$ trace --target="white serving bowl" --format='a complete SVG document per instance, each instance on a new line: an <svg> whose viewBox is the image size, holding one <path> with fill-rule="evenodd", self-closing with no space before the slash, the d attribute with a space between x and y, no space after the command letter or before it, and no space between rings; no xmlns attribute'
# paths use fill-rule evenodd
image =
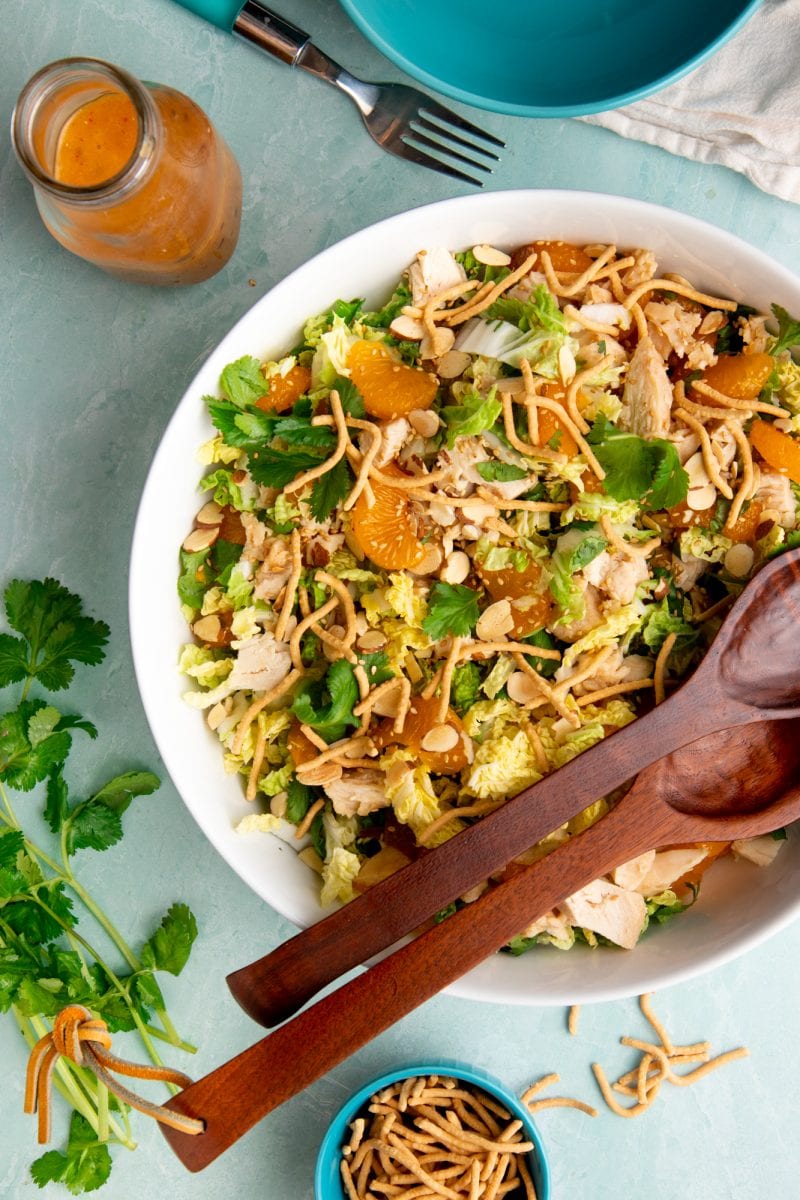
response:
<svg viewBox="0 0 800 1200"><path fill-rule="evenodd" d="M614 243L623 248L646 246L655 251L662 271L677 271L706 291L744 301L766 312L773 301L800 313L800 281L766 255L728 233L673 210L625 198L574 191L519 190L462 197L419 208L375 224L320 253L263 296L224 338L194 379L177 408L153 461L140 504L133 542L130 578L130 627L136 674L147 717L166 767L192 815L226 861L257 894L300 927L322 918L317 877L299 860L291 846L270 835L238 835L233 827L252 807L245 803L241 778L225 774L218 741L206 727L202 715L181 700L191 682L177 672L178 650L189 638L176 593L178 549L199 506L197 447L213 434L201 396L216 392L222 367L244 354L275 358L295 343L305 320L339 298L365 297L368 307L378 307L419 249L440 244L459 250L482 242L510 248L537 238ZM577 947L566 953L542 946L519 958L496 954L448 990L463 997L499 1002L543 1005L603 1001L673 984L733 958L786 925L800 910L800 837L791 837L769 869L723 861L705 878L700 902L686 914L648 933L633 951Z"/></svg>

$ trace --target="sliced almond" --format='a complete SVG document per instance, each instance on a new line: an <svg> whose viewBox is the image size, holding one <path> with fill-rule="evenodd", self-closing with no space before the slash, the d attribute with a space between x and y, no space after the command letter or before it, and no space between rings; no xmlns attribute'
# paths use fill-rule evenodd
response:
<svg viewBox="0 0 800 1200"><path fill-rule="evenodd" d="M214 731L219 727L227 715L227 711L224 702L220 701L211 708L207 714L206 721L209 728Z"/></svg>
<svg viewBox="0 0 800 1200"><path fill-rule="evenodd" d="M297 856L303 863L318 874L322 875L324 863L313 846L310 845L299 851Z"/></svg>
<svg viewBox="0 0 800 1200"><path fill-rule="evenodd" d="M224 514L222 508L213 500L206 503L197 514L195 519L198 526L206 526L213 527L221 524L224 518Z"/></svg>
<svg viewBox="0 0 800 1200"><path fill-rule="evenodd" d="M438 363L438 374L441 379L453 379L459 377L470 364L471 356L465 352L451 349L441 357Z"/></svg>
<svg viewBox="0 0 800 1200"><path fill-rule="evenodd" d="M281 818L285 818L287 809L288 795L286 791L280 791L270 799L270 811L272 815Z"/></svg>
<svg viewBox="0 0 800 1200"><path fill-rule="evenodd" d="M440 571L440 579L444 582L451 584L460 584L468 577L471 567L470 557L463 551L455 551L449 555Z"/></svg>
<svg viewBox="0 0 800 1200"><path fill-rule="evenodd" d="M387 643L387 639L384 633L377 629L371 629L357 637L356 645L359 649L365 652L374 652L383 649Z"/></svg>
<svg viewBox="0 0 800 1200"><path fill-rule="evenodd" d="M703 511L709 508L715 502L717 493L713 483L709 482L704 486L690 489L687 495L686 506L694 511Z"/></svg>
<svg viewBox="0 0 800 1200"><path fill-rule="evenodd" d="M737 543L727 551L724 560L725 569L736 578L743 578L749 574L754 562L754 553L752 548L744 543Z"/></svg>
<svg viewBox="0 0 800 1200"><path fill-rule="evenodd" d="M500 378L495 385L497 392L512 394L518 394L524 392L525 388L524 380L518 376Z"/></svg>
<svg viewBox="0 0 800 1200"><path fill-rule="evenodd" d="M217 539L219 535L219 526L194 529L186 538L183 543L183 549L188 553L196 553L210 547Z"/></svg>
<svg viewBox="0 0 800 1200"><path fill-rule="evenodd" d="M706 470L702 452L698 450L687 459L684 468L688 476L690 489L694 489L704 487L710 482L710 478Z"/></svg>
<svg viewBox="0 0 800 1200"><path fill-rule="evenodd" d="M499 267L508 266L511 261L511 257L506 253L492 246L485 244L480 244L472 248L473 255L477 261L485 265Z"/></svg>
<svg viewBox="0 0 800 1200"><path fill-rule="evenodd" d="M459 740L459 735L455 727L449 724L440 724L430 729L425 735L420 744L422 750L434 753L445 753L454 748Z"/></svg>
<svg viewBox="0 0 800 1200"><path fill-rule="evenodd" d="M414 567L412 573L419 576L426 576L438 571L441 565L443 556L440 546L436 544L431 544L426 547L425 554L421 561Z"/></svg>
<svg viewBox="0 0 800 1200"><path fill-rule="evenodd" d="M417 341L422 339L425 333L425 328L422 322L407 315L402 314L394 318L390 326L391 333L403 340L410 340Z"/></svg>
<svg viewBox="0 0 800 1200"><path fill-rule="evenodd" d="M574 355L568 346L562 345L559 350L558 354L559 374L562 383L567 384L571 382L574 378L577 370L577 365Z"/></svg>
<svg viewBox="0 0 800 1200"><path fill-rule="evenodd" d="M339 764L329 761L316 766L301 764L297 770L297 776L303 783L313 786L324 786L341 778L343 773L342 768Z"/></svg>
<svg viewBox="0 0 800 1200"><path fill-rule="evenodd" d="M335 661L341 657L341 652L336 648L323 641L322 644L322 650L326 659L331 662ZM327 632L333 636L341 640L345 633L345 629L338 625L333 625L328 628Z"/></svg>
<svg viewBox="0 0 800 1200"><path fill-rule="evenodd" d="M218 615L212 614L200 618L192 625L192 632L199 640L209 645L217 646L222 644L224 629Z"/></svg>
<svg viewBox="0 0 800 1200"><path fill-rule="evenodd" d="M478 523L484 522L490 517L496 515L497 510L494 506L482 500L469 498L464 500L460 505L461 510L464 516L469 522Z"/></svg>
<svg viewBox="0 0 800 1200"><path fill-rule="evenodd" d="M421 436L427 438L433 437L437 432L440 424L440 420L436 413L428 409L418 409L411 411L408 415L408 420L414 430Z"/></svg>
<svg viewBox="0 0 800 1200"><path fill-rule="evenodd" d="M510 603L507 599L502 599L490 605L481 615L476 626L476 634L479 639L485 641L495 641L503 637L513 629L514 619Z"/></svg>
<svg viewBox="0 0 800 1200"><path fill-rule="evenodd" d="M455 340L455 332L448 327L442 326L437 326L430 342L430 356L434 358L442 358L452 350Z"/></svg>
<svg viewBox="0 0 800 1200"><path fill-rule="evenodd" d="M507 681L506 686L507 693L510 699L519 704L524 705L542 696L541 692L537 687L535 681L526 672L518 671L512 674Z"/></svg>

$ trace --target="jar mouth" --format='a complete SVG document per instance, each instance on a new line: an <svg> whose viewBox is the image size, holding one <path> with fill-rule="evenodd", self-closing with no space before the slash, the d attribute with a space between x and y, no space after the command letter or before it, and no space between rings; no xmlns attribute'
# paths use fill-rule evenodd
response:
<svg viewBox="0 0 800 1200"><path fill-rule="evenodd" d="M54 195L86 200L104 200L136 184L149 169L155 151L157 114L152 100L143 85L125 70L103 60L89 57L70 57L51 63L40 69L26 84L17 101L11 119L11 138L16 157L32 183ZM46 108L57 104L59 96L67 87L85 84L83 92L75 93L76 102L67 114L67 119L83 105L100 95L113 91L123 93L132 103L137 119L136 142L129 158L114 174L96 183L85 185L62 183L53 173L55 158L54 148L46 155L38 125L47 120Z"/></svg>

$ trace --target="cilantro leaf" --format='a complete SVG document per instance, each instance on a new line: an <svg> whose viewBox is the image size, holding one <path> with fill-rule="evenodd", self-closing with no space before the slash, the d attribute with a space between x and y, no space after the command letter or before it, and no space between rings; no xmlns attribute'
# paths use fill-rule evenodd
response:
<svg viewBox="0 0 800 1200"><path fill-rule="evenodd" d="M41 723L37 724L35 719L39 713L48 708L43 701L23 701L14 712L0 716L0 757L0 778L11 787L21 791L29 791L48 776L52 770L65 760L71 745L71 736L66 730L46 731ZM30 727L33 723L33 744L31 740Z"/></svg>
<svg viewBox="0 0 800 1200"><path fill-rule="evenodd" d="M343 411L348 415L357 418L363 418L366 412L364 399L358 387L348 378L341 376L337 376L332 385L331 390L337 390Z"/></svg>
<svg viewBox="0 0 800 1200"><path fill-rule="evenodd" d="M101 803L87 801L75 808L69 816L66 840L67 851L71 856L77 849L90 848L101 851L117 843L123 836L122 822L119 814Z"/></svg>
<svg viewBox="0 0 800 1200"><path fill-rule="evenodd" d="M618 429L601 414L597 419L587 437L606 475L603 485L605 492L617 501L636 499L648 510L666 509L681 503L686 497L688 490L688 476L682 466L675 445L663 439L646 440Z"/></svg>
<svg viewBox="0 0 800 1200"><path fill-rule="evenodd" d="M468 636L472 631L479 618L478 594L475 590L460 584L453 585L437 581L431 588L429 600L429 612L422 622L422 628L432 639L438 640L450 634L457 636Z"/></svg>
<svg viewBox="0 0 800 1200"><path fill-rule="evenodd" d="M560 664L557 660L526 654L527 660L540 675L546 678L554 676ZM551 649L555 649L555 641L546 630L542 629L526 636L521 640L534 646Z"/></svg>
<svg viewBox="0 0 800 1200"><path fill-rule="evenodd" d="M32 946L44 945L56 940L63 931L64 926L71 928L77 923L72 904L62 881L48 885L42 883L31 894L34 898L21 900L6 904L3 909L4 919L10 928ZM50 911L41 906L45 904Z"/></svg>
<svg viewBox="0 0 800 1200"><path fill-rule="evenodd" d="M41 1189L49 1182L62 1182L74 1196L99 1189L104 1185L110 1175L112 1159L107 1145L98 1141L96 1134L84 1117L74 1111L71 1120L66 1154L55 1150L47 1152L33 1162L30 1169L33 1180Z"/></svg>
<svg viewBox="0 0 800 1200"><path fill-rule="evenodd" d="M371 687L387 681L394 677L395 673L391 666L386 652L382 650L359 655L359 661L363 667Z"/></svg>
<svg viewBox="0 0 800 1200"><path fill-rule="evenodd" d="M568 571L573 572L580 570L586 566L607 548L608 542L603 536L596 534L588 534L571 551L568 562Z"/></svg>
<svg viewBox="0 0 800 1200"><path fill-rule="evenodd" d="M18 853L24 849L24 834L19 830L13 830L0 835L0 867L11 866L15 864Z"/></svg>
<svg viewBox="0 0 800 1200"><path fill-rule="evenodd" d="M63 775L63 764L59 764L49 775L47 781L44 817L50 829L54 832L59 831L69 810L68 791Z"/></svg>
<svg viewBox="0 0 800 1200"><path fill-rule="evenodd" d="M244 356L227 365L222 372L220 380L221 389L231 402L241 408L251 405L268 393L268 384L263 373L262 366L258 359L251 356Z"/></svg>
<svg viewBox="0 0 800 1200"><path fill-rule="evenodd" d="M29 649L25 673L31 678L37 678L43 686L53 691L66 688L74 676L73 662L96 664L102 661L110 631L105 623L92 620L82 614L82 600L48 577L43 581L29 581L13 580L5 590L5 605L9 625L27 641ZM16 638L3 642L5 673L9 670L7 655L12 655L10 668L14 674L18 673L21 651Z"/></svg>
<svg viewBox="0 0 800 1200"><path fill-rule="evenodd" d="M302 820L311 804L313 794L312 789L293 777L288 784L287 791L286 820L294 824L299 824Z"/></svg>
<svg viewBox="0 0 800 1200"><path fill-rule="evenodd" d="M293 446L307 446L332 451L336 443L336 435L332 427L323 425L317 426L312 425L310 419L291 415L277 419L274 426L274 436L282 439L287 443Z"/></svg>
<svg viewBox="0 0 800 1200"><path fill-rule="evenodd" d="M219 432L228 445L239 448L248 447L251 443L252 439L240 426L237 419L242 413L242 409L229 401L221 400L207 395L204 399L208 407L209 415L213 425Z"/></svg>
<svg viewBox="0 0 800 1200"><path fill-rule="evenodd" d="M15 638L7 634L0 634L0 687L25 679L28 673L28 665L29 659L28 648L23 638Z"/></svg>
<svg viewBox="0 0 800 1200"><path fill-rule="evenodd" d="M268 487L283 488L300 474L321 464L322 457L304 450L281 450L267 448L259 451L258 456L251 458L248 465L250 474L255 482Z"/></svg>
<svg viewBox="0 0 800 1200"><path fill-rule="evenodd" d="M165 915L159 927L143 946L141 957L143 964L153 969L167 971L176 976L181 973L189 957L193 943L197 936L198 930L195 918L188 906L182 903L174 903Z"/></svg>
<svg viewBox="0 0 800 1200"><path fill-rule="evenodd" d="M346 461L343 457L335 464L333 468L315 480L312 486L310 505L312 514L316 521L323 522L328 518L336 506L345 498L353 483L353 477Z"/></svg>
<svg viewBox="0 0 800 1200"><path fill-rule="evenodd" d="M116 776L109 781L97 792L92 797L92 802L98 802L117 812L121 813L126 810L134 797L149 795L159 788L161 781L154 773L147 771L132 771Z"/></svg>
<svg viewBox="0 0 800 1200"><path fill-rule="evenodd" d="M309 726L327 742L332 742L343 736L349 726L356 726L359 722L352 711L359 698L359 690L351 664L342 659L335 662L329 667L323 680L307 687L297 695L291 709L300 722Z"/></svg>
<svg viewBox="0 0 800 1200"><path fill-rule="evenodd" d="M177 585L178 596L182 603L193 609L199 609L202 604L203 597L210 581L205 568L210 554L208 548L195 552L180 551L180 572Z"/></svg>
<svg viewBox="0 0 800 1200"><path fill-rule="evenodd" d="M132 977L130 987L132 997L137 1009L142 1017L148 1019L152 1008L164 1008L164 1000L163 995L152 971L142 971Z"/></svg>
<svg viewBox="0 0 800 1200"><path fill-rule="evenodd" d="M800 322L793 318L786 309L776 304L772 304L772 311L779 324L777 339L770 352L775 356L785 350L790 350L800 343Z"/></svg>
<svg viewBox="0 0 800 1200"><path fill-rule="evenodd" d="M460 404L442 407L440 414L445 423L447 429L446 444L451 450L459 436L475 436L492 427L502 412L502 404L495 396L494 386L485 397L477 393L466 394Z"/></svg>
<svg viewBox="0 0 800 1200"><path fill-rule="evenodd" d="M499 481L499 482L516 481L527 478L530 472L516 466L498 461L488 461L476 464L476 468L481 478L488 482Z"/></svg>

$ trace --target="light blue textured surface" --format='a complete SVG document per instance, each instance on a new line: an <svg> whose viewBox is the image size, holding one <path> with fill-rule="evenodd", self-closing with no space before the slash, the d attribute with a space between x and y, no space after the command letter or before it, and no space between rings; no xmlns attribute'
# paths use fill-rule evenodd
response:
<svg viewBox="0 0 800 1200"><path fill-rule="evenodd" d="M174 405L205 355L256 296L316 251L373 220L458 190L444 178L388 157L370 143L345 98L261 56L165 0L122 6L115 0L6 0L0 55L0 232L3 276L2 413L3 462L0 543L3 578L52 574L83 595L114 630L107 664L81 673L67 700L100 725L100 743L80 749L71 775L76 791L131 763L156 765L155 753L134 686L126 628L126 572L133 518L147 466ZM233 259L217 278L184 292L143 289L114 281L63 252L45 233L9 148L6 127L15 95L34 70L49 60L72 54L105 56L142 77L168 82L188 92L212 114L240 160L246 189L242 238ZM658 996L657 1008L678 1040L712 1037L715 1050L747 1043L752 1055L688 1090L666 1089L653 1110L636 1123L554 1109L539 1118L550 1154L555 1200L678 1200L763 1200L800 1195L796 1103L800 1050L794 1033L800 999L800 925L723 970ZM592 1060L615 1072L632 1063L618 1036L645 1030L634 1001L584 1010L578 1038L568 1038L562 1011L484 1006L444 997L433 1000L273 1115L203 1175L187 1175L144 1117L135 1121L141 1149L118 1153L106 1195L114 1199L312 1200L313 1160L328 1119L353 1089L400 1062L441 1056L467 1058L519 1089L546 1071L559 1070L564 1092L595 1101ZM126 816L127 834L121 846L103 855L82 855L85 877L135 941L174 899L187 900L198 916L202 932L185 975L164 985L176 1024L202 1046L195 1060L175 1063L198 1076L257 1038L258 1032L229 998L223 975L291 935L291 927L249 893L204 840L167 781L156 796L137 803ZM582 187L633 195L679 208L735 231L800 271L800 212L722 169L692 164L572 121L534 122L479 114L479 120L509 141L492 186ZM0 1019L0 1196L38 1196L27 1172L36 1149L34 1121L21 1115L25 1054L10 1020ZM285 12L354 71L376 78L400 77L329 2L298 0ZM20 796L21 812L37 803Z"/></svg>

